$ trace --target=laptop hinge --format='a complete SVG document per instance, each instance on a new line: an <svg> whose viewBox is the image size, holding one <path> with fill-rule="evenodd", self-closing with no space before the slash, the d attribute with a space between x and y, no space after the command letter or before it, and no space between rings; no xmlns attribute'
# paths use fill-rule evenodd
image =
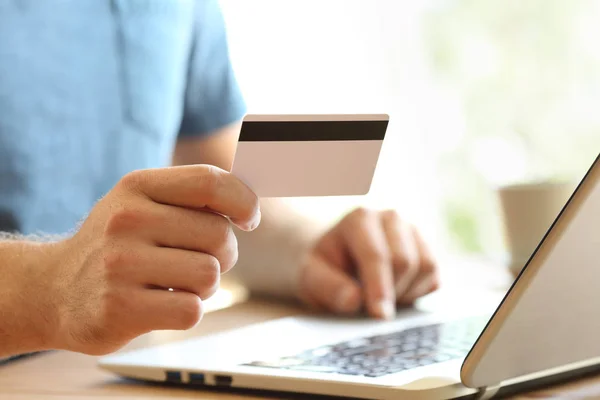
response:
<svg viewBox="0 0 600 400"><path fill-rule="evenodd" d="M499 385L495 385L497 386L492 386L481 388L479 388L478 395L475 399L481 400L485 400L492 399L498 392L501 386Z"/></svg>

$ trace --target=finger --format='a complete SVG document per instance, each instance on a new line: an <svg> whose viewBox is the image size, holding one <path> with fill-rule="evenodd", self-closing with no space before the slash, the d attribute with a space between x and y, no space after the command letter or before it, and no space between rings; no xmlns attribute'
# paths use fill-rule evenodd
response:
<svg viewBox="0 0 600 400"><path fill-rule="evenodd" d="M141 246L137 249L131 249L119 253L118 258L109 261L113 276L118 275L120 281L136 283L138 287L147 287L167 289L174 289L191 293L205 300L212 296L218 289L220 281L220 268L218 260L214 257L208 254L177 249Z"/></svg>
<svg viewBox="0 0 600 400"><path fill-rule="evenodd" d="M352 213L340 223L339 228L344 237L357 268L361 283L364 289L365 303L370 314L376 317L389 319L395 315L395 300L393 282L393 274L390 254L385 236L377 213L362 209L358 209Z"/></svg>
<svg viewBox="0 0 600 400"><path fill-rule="evenodd" d="M301 291L300 290L299 297L298 295L300 301L302 302L312 310L316 312L319 312L327 310L320 303L309 294L307 292Z"/></svg>
<svg viewBox="0 0 600 400"><path fill-rule="evenodd" d="M437 289L437 278L433 274L429 274L422 277L417 280L414 285L406 295L399 300L399 304L412 304L418 299L432 292Z"/></svg>
<svg viewBox="0 0 600 400"><path fill-rule="evenodd" d="M322 257L316 256L311 256L304 264L300 281L300 289L301 297L310 303L324 308L330 311L345 314L355 313L359 311L361 304L361 297L360 288L354 280L344 272L327 263Z"/></svg>
<svg viewBox="0 0 600 400"><path fill-rule="evenodd" d="M401 220L395 211L389 210L380 214L382 224L390 251L395 275L395 288L396 298L398 299L403 297L419 273L420 260L419 249L415 239L411 224Z"/></svg>
<svg viewBox="0 0 600 400"><path fill-rule="evenodd" d="M230 222L223 216L208 212L195 211L169 206L160 205L157 210L159 224L155 225L155 229L152 233L155 243L160 246L184 249L207 253L218 259L222 274L228 271L236 264L238 257L238 242Z"/></svg>
<svg viewBox="0 0 600 400"><path fill-rule="evenodd" d="M114 215L107 225L106 231L115 236L128 235L133 234L135 238L155 246L187 250L206 253L217 258L223 273L231 269L237 261L238 254L236 238L229 220L221 215L206 211L197 211L168 205L145 202L128 210L124 210Z"/></svg>
<svg viewBox="0 0 600 400"><path fill-rule="evenodd" d="M198 296L187 292L146 289L131 295L138 296L139 300L135 302L132 310L132 314L130 318L140 332L147 332L155 330L186 330L195 326L202 319L203 313L203 306L202 301Z"/></svg>
<svg viewBox="0 0 600 400"><path fill-rule="evenodd" d="M351 256L339 232L339 228L335 226L323 235L319 240L317 244L316 251L324 258L337 267L342 269L349 274L354 273L355 267L353 264Z"/></svg>
<svg viewBox="0 0 600 400"><path fill-rule="evenodd" d="M142 194L159 203L182 207L197 209L206 208L228 217L235 225L245 230L254 230L260 222L260 210L258 198L244 183L233 175L216 167L207 165L191 165L175 167L135 171L124 177L121 182L126 188Z"/></svg>
<svg viewBox="0 0 600 400"><path fill-rule="evenodd" d="M414 226L413 229L413 236L417 245L420 257L420 264L419 273L410 288L405 295L402 300L403 303L412 303L417 299L435 290L439 287L439 278L435 259L431 251L418 231Z"/></svg>

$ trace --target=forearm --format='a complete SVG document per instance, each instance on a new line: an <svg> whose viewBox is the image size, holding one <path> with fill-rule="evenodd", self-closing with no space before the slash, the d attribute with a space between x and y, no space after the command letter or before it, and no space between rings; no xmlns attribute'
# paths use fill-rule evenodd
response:
<svg viewBox="0 0 600 400"><path fill-rule="evenodd" d="M54 320L57 315L51 304L44 300L44 293L48 293L48 288L44 286L51 281L49 277L52 243L45 243L23 240L7 240L9 235L1 235L0 244L0 356L12 355L47 349L51 348L51 340L53 328L58 322Z"/></svg>
<svg viewBox="0 0 600 400"><path fill-rule="evenodd" d="M262 221L258 229L249 233L236 230L239 250L239 259L235 268L229 273L241 281L254 293L287 298L291 298L297 295L298 270L301 259L314 242L324 230L322 226L296 213L282 202L275 199L261 200Z"/></svg>

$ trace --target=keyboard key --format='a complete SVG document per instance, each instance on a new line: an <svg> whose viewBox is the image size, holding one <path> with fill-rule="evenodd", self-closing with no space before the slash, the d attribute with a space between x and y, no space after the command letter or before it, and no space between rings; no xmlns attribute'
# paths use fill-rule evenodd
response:
<svg viewBox="0 0 600 400"><path fill-rule="evenodd" d="M437 345L437 341L435 341L428 339L422 339L419 343L419 347L427 347L431 348L436 346Z"/></svg>
<svg viewBox="0 0 600 400"><path fill-rule="evenodd" d="M401 346L402 350L405 351L409 351L416 350L418 347L418 345L414 343L409 343Z"/></svg>
<svg viewBox="0 0 600 400"><path fill-rule="evenodd" d="M416 357L417 355L417 351L415 350L411 351L405 351L401 353L400 353L397 355L401 357L404 359L411 359Z"/></svg>

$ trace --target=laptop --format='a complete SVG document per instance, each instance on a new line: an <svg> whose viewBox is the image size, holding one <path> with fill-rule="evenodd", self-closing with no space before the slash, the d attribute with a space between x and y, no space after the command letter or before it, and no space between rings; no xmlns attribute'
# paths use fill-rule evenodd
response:
<svg viewBox="0 0 600 400"><path fill-rule="evenodd" d="M305 317L284 318L199 338L102 357L98 363L102 368L126 377L143 380L175 383L193 388L211 387L252 389L371 399L410 399L489 398L539 384L546 384L600 370L600 314L597 309L600 302L600 165L599 156L561 212L498 307L487 315L425 313L414 310L404 311L395 320L387 322L354 319Z"/></svg>

